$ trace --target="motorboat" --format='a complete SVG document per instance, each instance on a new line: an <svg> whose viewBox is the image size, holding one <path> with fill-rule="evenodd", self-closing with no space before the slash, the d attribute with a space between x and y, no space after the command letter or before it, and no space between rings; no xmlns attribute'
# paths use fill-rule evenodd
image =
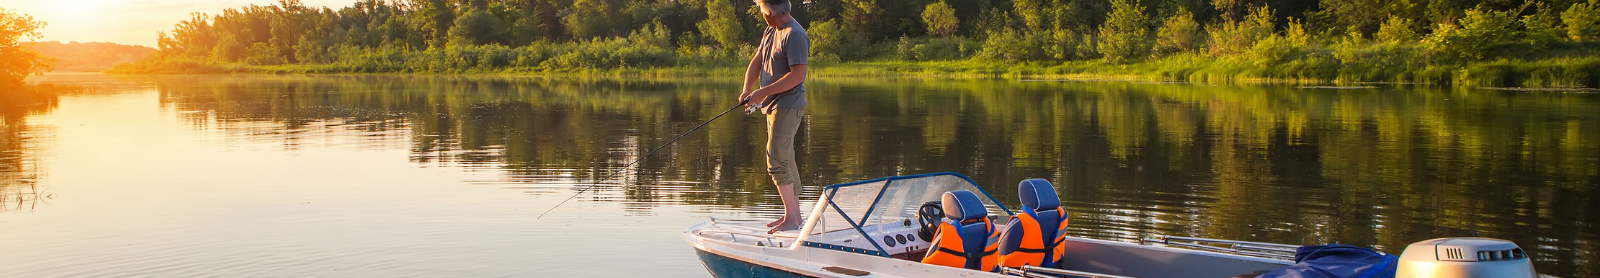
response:
<svg viewBox="0 0 1600 278"><path fill-rule="evenodd" d="M689 227L683 234L709 272L718 278L764 277L1114 277L1251 277L1297 265L1297 245L1172 236L1154 237L1132 243L1061 235L1058 240L1065 250L1057 267L999 267L983 270L922 263L934 245L939 218L946 216L937 205L948 192L973 191L991 223L1003 226L1015 213L966 176L946 172L882 178L827 186L822 191L800 229L769 234L764 220L715 219ZM1410 245L1398 268L1404 277L1536 277L1527 256L1508 241L1468 238L1444 238ZM1434 275L1464 272L1466 276Z"/></svg>

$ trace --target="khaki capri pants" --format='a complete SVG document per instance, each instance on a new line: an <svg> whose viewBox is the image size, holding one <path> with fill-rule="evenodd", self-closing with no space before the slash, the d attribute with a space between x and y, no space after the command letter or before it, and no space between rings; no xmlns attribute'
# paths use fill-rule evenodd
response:
<svg viewBox="0 0 1600 278"><path fill-rule="evenodd" d="M798 196L800 182L798 168L795 161L795 137L803 117L804 109L779 107L767 114L767 134L768 138L766 149L768 172L776 185L794 185Z"/></svg>

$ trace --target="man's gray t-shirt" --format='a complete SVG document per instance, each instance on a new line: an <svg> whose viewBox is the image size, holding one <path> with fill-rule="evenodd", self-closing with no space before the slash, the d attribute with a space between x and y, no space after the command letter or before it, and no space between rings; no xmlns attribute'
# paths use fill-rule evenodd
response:
<svg viewBox="0 0 1600 278"><path fill-rule="evenodd" d="M791 18L786 27L782 29L767 27L763 33L757 56L761 60L760 84L764 87L772 84L790 72L790 66L795 65L807 64L809 48L809 40L805 30L798 22ZM789 91L775 95L766 102L769 107L800 108L806 106L804 81Z"/></svg>

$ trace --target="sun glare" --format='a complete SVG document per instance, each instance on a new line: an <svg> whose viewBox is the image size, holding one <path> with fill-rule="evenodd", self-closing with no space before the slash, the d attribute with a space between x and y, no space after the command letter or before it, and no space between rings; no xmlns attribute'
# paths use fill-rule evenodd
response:
<svg viewBox="0 0 1600 278"><path fill-rule="evenodd" d="M70 22L51 22L51 24L101 24L104 19L104 15L101 11L105 10L106 6L111 4L109 0L51 0L46 2L48 13L54 14L51 16L54 21L72 21Z"/></svg>

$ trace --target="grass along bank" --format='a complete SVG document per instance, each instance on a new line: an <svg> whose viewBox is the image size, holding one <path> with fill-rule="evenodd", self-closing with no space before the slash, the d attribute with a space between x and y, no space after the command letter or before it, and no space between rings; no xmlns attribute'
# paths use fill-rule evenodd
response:
<svg viewBox="0 0 1600 278"><path fill-rule="evenodd" d="M1202 53L1187 53L1115 64L1102 59L1070 61L1012 62L974 58L923 61L887 59L844 61L821 59L812 63L814 76L852 76L1035 79L1118 79L1215 83L1285 83L1308 84L1396 83L1445 84L1467 87L1600 87L1600 56L1585 55L1498 59L1487 61L1431 61L1424 57L1405 57L1407 50L1376 47L1362 50L1343 50L1348 56L1335 55L1335 49L1314 50L1283 61L1266 62L1227 57L1219 58ZM311 73L328 74L361 73L472 74L671 76L718 76L743 74L742 58L732 53L692 52L688 53L639 51L630 52L576 52L554 53L527 47L472 46L442 50L363 53L350 60L323 64L252 65L244 63L215 63L191 60L146 61L119 66L110 72L124 74L277 73ZM1598 47L1580 44L1572 47Z"/></svg>
<svg viewBox="0 0 1600 278"><path fill-rule="evenodd" d="M1366 38L1354 35L1332 39L1314 39L1293 23L1287 32L1266 31L1251 36L1255 41L1227 46L1214 39L1210 46L1157 47L1137 55L1113 59L1100 52L1093 39L1057 40L1074 36L1066 33L1040 34L998 33L982 39L949 38L908 38L875 44L844 44L822 40L813 48L812 73L817 76L896 76L958 78L1055 79L1127 79L1219 83L1267 83L1342 84L1368 82L1419 83L1473 87L1600 87L1600 42L1563 40L1534 41L1522 40L1483 42L1483 46L1464 47L1459 37L1419 39L1414 36ZM753 50L751 46L725 47L676 44L662 28L645 28L620 37L570 42L534 42L517 48L499 45L462 45L416 50L402 46L365 47L343 46L300 55L305 60L293 64L271 51L250 54L233 62L215 58L159 52L135 63L119 65L107 72L121 74L277 73L373 73L684 76L739 75Z"/></svg>

